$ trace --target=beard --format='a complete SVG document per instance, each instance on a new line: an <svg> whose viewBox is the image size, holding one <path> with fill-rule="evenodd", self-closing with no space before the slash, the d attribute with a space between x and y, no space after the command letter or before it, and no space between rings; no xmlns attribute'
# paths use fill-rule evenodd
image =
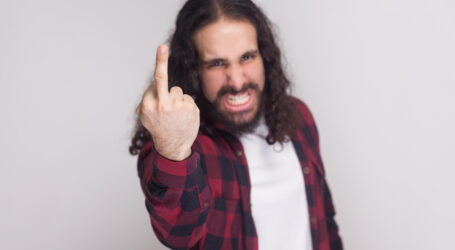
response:
<svg viewBox="0 0 455 250"><path fill-rule="evenodd" d="M258 85L253 83L245 83L240 90L236 90L230 86L224 86L218 91L216 99L212 102L209 102L205 97L203 97L205 104L203 105L205 114L209 116L210 120L218 122L229 132L237 136L241 136L243 134L253 132L259 123L260 119L263 114L264 104L264 98L263 91L260 90ZM222 109L222 97L228 94L234 95L248 90L252 90L254 94L255 98L257 98L256 105L252 110L233 112L226 111ZM256 112L252 115L250 113L252 112Z"/></svg>

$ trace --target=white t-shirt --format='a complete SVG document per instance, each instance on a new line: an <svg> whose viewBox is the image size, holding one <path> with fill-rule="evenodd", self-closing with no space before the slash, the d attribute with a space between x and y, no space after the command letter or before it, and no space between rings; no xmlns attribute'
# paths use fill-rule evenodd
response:
<svg viewBox="0 0 455 250"><path fill-rule="evenodd" d="M284 143L283 148L277 143L272 146L265 141L268 129L263 120L256 129L254 133L246 134L239 138L243 146L247 160L251 184L251 202L252 214L257 232L258 238L259 250L266 250L287 249L285 250L301 249L312 250L311 234L309 222L309 216L302 169L291 141Z"/></svg>

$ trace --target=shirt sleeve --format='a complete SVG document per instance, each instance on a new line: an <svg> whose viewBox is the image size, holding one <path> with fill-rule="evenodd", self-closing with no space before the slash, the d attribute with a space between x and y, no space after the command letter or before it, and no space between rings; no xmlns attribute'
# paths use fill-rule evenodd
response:
<svg viewBox="0 0 455 250"><path fill-rule="evenodd" d="M323 170L322 183L322 193L324 204L324 208L326 219L328 234L329 244L331 250L341 250L343 249L341 237L339 235L339 231L338 226L334 218L336 213L335 210L330 190L325 177L325 173L321 156L319 142L319 134L316 126L313 120L317 155L319 163Z"/></svg>
<svg viewBox="0 0 455 250"><path fill-rule="evenodd" d="M210 207L211 201L211 195L200 164L200 157L199 153L193 151L189 158L182 161L173 161L165 158L158 153L153 147L153 142L148 142L143 147L138 159L138 173L140 180L142 189L145 195L145 202L147 210L150 216L152 227L158 239L165 245L173 249L186 249L194 247L202 238L206 230L205 224Z"/></svg>
<svg viewBox="0 0 455 250"><path fill-rule="evenodd" d="M318 163L317 165L321 174L320 177L320 193L323 203L321 209L322 209L326 230L323 237L323 245L322 249L338 250L343 249L341 236L340 238L338 226L335 220L335 210L331 194L325 175L324 165L321 157L319 141L319 134L313 117L310 111L306 105L298 99L294 99L295 102L299 111L303 116L305 127L304 132L307 136L306 138L312 141L313 149L313 153Z"/></svg>
<svg viewBox="0 0 455 250"><path fill-rule="evenodd" d="M334 219L335 215L335 211L330 191L326 181L324 178L323 185L323 196L325 207L326 222L327 224L328 236L330 247L331 250L341 250L343 249L342 242L341 238L340 238L338 230L338 226Z"/></svg>

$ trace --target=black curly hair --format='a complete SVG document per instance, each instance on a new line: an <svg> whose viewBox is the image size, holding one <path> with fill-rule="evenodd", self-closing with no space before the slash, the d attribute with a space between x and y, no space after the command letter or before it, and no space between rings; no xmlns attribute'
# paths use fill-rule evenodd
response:
<svg viewBox="0 0 455 250"><path fill-rule="evenodd" d="M194 42L194 34L201 29L223 17L235 20L249 21L257 31L258 48L263 60L265 75L265 84L262 96L263 113L269 130L266 140L270 144L283 143L287 137L293 134L298 126L298 113L290 93L290 83L283 70L280 50L275 41L271 23L258 6L249 0L188 0L178 14L174 33L170 38L170 50L168 66L168 71L170 87L175 86L181 87L184 93L193 96L201 112L201 122L200 129L209 133L213 124L213 118L207 110L208 103L200 88L200 80L198 75L199 59ZM129 150L132 155L137 155L145 142L151 139L150 135L138 118Z"/></svg>

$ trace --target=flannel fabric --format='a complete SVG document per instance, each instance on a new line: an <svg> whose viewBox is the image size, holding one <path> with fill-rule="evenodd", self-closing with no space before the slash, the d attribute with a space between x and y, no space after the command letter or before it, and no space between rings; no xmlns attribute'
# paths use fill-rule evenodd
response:
<svg viewBox="0 0 455 250"><path fill-rule="evenodd" d="M234 136L216 127L214 134L210 136L200 133L192 147L193 153L186 160L178 162L169 160L159 155L153 148L153 143L149 141L143 146L138 161L138 172L152 226L157 238L166 246L173 249L235 249L254 250L258 249L258 242L250 205L250 186L247 162L240 141ZM311 114L306 105L295 98L296 105L302 116L300 128L291 138L296 153L301 164L305 185L313 246L313 250L342 249L342 243L338 233L338 227L334 220L335 213L330 193L325 179L322 161L320 156L317 129Z"/></svg>

